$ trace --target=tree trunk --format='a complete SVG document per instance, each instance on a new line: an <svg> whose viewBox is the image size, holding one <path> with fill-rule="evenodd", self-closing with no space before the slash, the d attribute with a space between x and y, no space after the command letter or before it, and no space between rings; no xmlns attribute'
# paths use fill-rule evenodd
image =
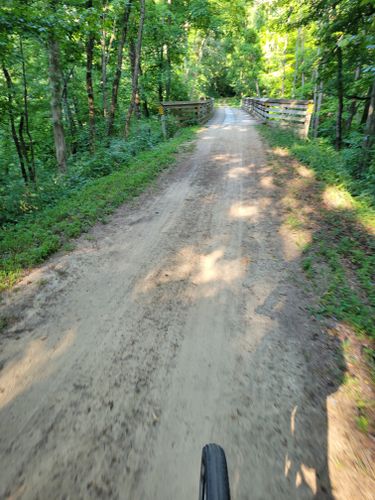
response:
<svg viewBox="0 0 375 500"><path fill-rule="evenodd" d="M316 109L317 105L318 89L318 78L319 74L318 67L316 67L313 72L312 79L312 80L314 84L313 97L313 110L312 125L313 125L315 118Z"/></svg>
<svg viewBox="0 0 375 500"><path fill-rule="evenodd" d="M148 102L146 98L143 98L143 109L144 115L147 119L148 118L150 117L150 113L148 107Z"/></svg>
<svg viewBox="0 0 375 500"><path fill-rule="evenodd" d="M170 47L170 43L168 42L165 47L166 49L166 61L167 65L166 86L166 100L168 101L170 100L171 92L171 62ZM167 23L168 27L170 27L172 22L171 17L172 13L171 10L172 0L167 0L168 7L169 9Z"/></svg>
<svg viewBox="0 0 375 500"><path fill-rule="evenodd" d="M163 55L163 47L160 48L159 66L159 70L158 87L158 93L159 101L162 102L163 100L163 68L164 64Z"/></svg>
<svg viewBox="0 0 375 500"><path fill-rule="evenodd" d="M112 87L112 95L110 108L108 118L108 122L107 135L109 136L113 134L114 124L115 115L117 106L118 94L122 70L123 54L123 50L128 30L129 19L131 11L132 4L132 0L128 0L130 1L126 1L121 23L121 31L120 38L118 44L117 58L117 62L115 74Z"/></svg>
<svg viewBox="0 0 375 500"><path fill-rule="evenodd" d="M28 151L28 147L25 140L24 135L24 129L25 121L24 114L22 111L21 114L19 123L18 134L20 146L23 158L26 165L27 166L28 176L29 179L32 180L33 173L30 165Z"/></svg>
<svg viewBox="0 0 375 500"><path fill-rule="evenodd" d="M133 81L135 68L136 58L136 53L135 42L133 38L129 40L129 58L131 73L131 77Z"/></svg>
<svg viewBox="0 0 375 500"><path fill-rule="evenodd" d="M147 98L143 95L143 110L144 116L148 118L150 115L150 111L149 113ZM136 113L140 119L141 117L141 101L139 98L139 104L137 105L136 112ZM141 59L139 62L139 75L143 77L143 72L142 68ZM141 89L140 87L139 92L141 95L144 94L142 87Z"/></svg>
<svg viewBox="0 0 375 500"><path fill-rule="evenodd" d="M103 5L102 21L101 40L101 79L102 101L102 109L103 117L106 118L107 114L107 92L106 94L107 88L106 89L107 82L107 63L106 40L106 32L104 27L105 17L105 11L107 7L107 2L104 0Z"/></svg>
<svg viewBox="0 0 375 500"><path fill-rule="evenodd" d="M354 98L351 102L349 110L349 115L345 125L345 131L348 132L350 131L352 123L353 120L358 108L358 101ZM361 69L360 65L356 67L355 73L354 82L358 81L360 77Z"/></svg>
<svg viewBox="0 0 375 500"><path fill-rule="evenodd" d="M318 135L319 122L320 116L320 112L323 96L323 83L321 80L318 87L316 104L314 113L313 132L313 136L315 139Z"/></svg>
<svg viewBox="0 0 375 500"><path fill-rule="evenodd" d="M298 32L296 40L295 53L295 68L293 80L292 94L292 98L295 98L296 90L296 85L298 73L299 63L299 43L301 28L298 28Z"/></svg>
<svg viewBox="0 0 375 500"><path fill-rule="evenodd" d="M73 92L71 99L73 106L74 111L75 119L78 125L80 130L82 130L84 127L81 117L81 114L77 97L76 97Z"/></svg>
<svg viewBox="0 0 375 500"><path fill-rule="evenodd" d="M145 15L145 0L140 0L140 15L136 47L135 54L134 71L132 81L132 92L131 99L128 111L125 122L125 136L128 137L129 133L130 120L133 112L135 108L137 101L139 105L138 84L139 70L140 66L142 45L143 30Z"/></svg>
<svg viewBox="0 0 375 500"><path fill-rule="evenodd" d="M129 56L131 71L132 83L135 77L136 53L136 49L134 40L132 39L129 43ZM135 114L139 119L140 117L140 104L139 93L138 82L137 80L136 98L134 104L134 110ZM141 74L141 69L140 67L138 68L139 74Z"/></svg>
<svg viewBox="0 0 375 500"><path fill-rule="evenodd" d="M366 169L371 161L372 149L375 143L375 79L374 79L372 87L370 102L368 112L364 134L364 138L362 147L363 149L363 154L360 166L360 170L362 171Z"/></svg>
<svg viewBox="0 0 375 500"><path fill-rule="evenodd" d="M32 182L35 182L36 176L35 161L34 150L34 146L29 126L28 96L27 80L26 75L25 61L24 56L22 39L20 37L20 49L22 68L23 89L24 111L23 113L25 121L25 128L26 134L28 138L28 145L25 144L26 156L28 169L30 178ZM23 143L23 135L20 134L20 137ZM30 151L30 157L29 159L28 150ZM24 128L22 126L21 130Z"/></svg>
<svg viewBox="0 0 375 500"><path fill-rule="evenodd" d="M257 79L256 78L255 82L257 97L261 97L260 92L259 83Z"/></svg>
<svg viewBox="0 0 375 500"><path fill-rule="evenodd" d="M3 72L6 82L7 86L8 102L8 112L11 129L12 136L16 149L19 160L20 167L21 173L26 185L28 182L28 178L27 173L25 167L25 163L19 138L18 137L16 129L13 108L13 84L9 73L7 69L3 63L2 68Z"/></svg>
<svg viewBox="0 0 375 500"><path fill-rule="evenodd" d="M301 33L301 63L300 65L302 69L301 76L301 86L304 87L305 83L304 63L304 35L305 34Z"/></svg>
<svg viewBox="0 0 375 500"><path fill-rule="evenodd" d="M103 30L102 32L101 45L102 49L101 60L101 77L102 99L102 107L103 117L107 119L108 113L107 86L107 66L109 62L110 53L113 42L115 38L114 33L112 33L107 47L106 40L107 33Z"/></svg>
<svg viewBox="0 0 375 500"><path fill-rule="evenodd" d="M287 51L288 37L286 36L283 54L283 66L282 83L282 87L281 92L283 99L285 96L285 87L286 69L286 57Z"/></svg>
<svg viewBox="0 0 375 500"><path fill-rule="evenodd" d="M107 34L105 28L105 23L106 11L108 7L108 1L104 0L102 10L102 18L101 16L102 21L101 40L101 79L102 101L102 109L103 117L106 118L107 116L107 47L106 40Z"/></svg>
<svg viewBox="0 0 375 500"><path fill-rule="evenodd" d="M168 43L166 46L166 62L167 66L166 85L166 100L169 101L171 97L171 64L170 47Z"/></svg>
<svg viewBox="0 0 375 500"><path fill-rule="evenodd" d="M95 147L95 113L94 96L92 76L92 71L93 53L95 41L95 33L90 32L88 36L86 47L86 86L88 103L89 119L89 139L90 151L94 153ZM87 0L86 7L87 9L91 9L93 6L93 0Z"/></svg>
<svg viewBox="0 0 375 500"><path fill-rule="evenodd" d="M66 172L66 147L63 123L62 120L62 98L61 83L60 54L59 45L52 29L48 39L49 65L49 75L51 91L51 110L55 149L57 164L60 172Z"/></svg>
<svg viewBox="0 0 375 500"><path fill-rule="evenodd" d="M338 102L338 106L336 124L336 131L335 146L336 150L340 150L342 146L342 119L344 104L344 96L343 73L343 68L342 51L341 47L337 46L337 84Z"/></svg>
<svg viewBox="0 0 375 500"><path fill-rule="evenodd" d="M368 91L367 95L367 99L365 102L365 103L361 119L360 123L361 125L365 125L367 120L370 104L372 90L372 86L371 86Z"/></svg>
<svg viewBox="0 0 375 500"><path fill-rule="evenodd" d="M69 124L69 128L71 139L71 153L75 155L78 149L77 134L77 129L75 121L69 104L68 93L68 80L74 71L72 70L68 76L64 78L63 82L63 86L62 99L63 104L67 120Z"/></svg>

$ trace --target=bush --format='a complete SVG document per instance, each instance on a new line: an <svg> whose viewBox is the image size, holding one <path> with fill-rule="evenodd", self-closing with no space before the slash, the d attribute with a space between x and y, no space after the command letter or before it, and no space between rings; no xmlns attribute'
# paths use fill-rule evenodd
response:
<svg viewBox="0 0 375 500"><path fill-rule="evenodd" d="M37 185L26 186L20 176L17 168L13 168L8 176L1 179L0 198L0 225L4 227L10 224L18 223L24 219L30 220L33 214L47 207L55 205L59 201L82 189L89 181L108 175L128 164L140 152L153 148L164 139L158 118L153 117L147 120L142 120L135 122L130 135L128 139L122 138L114 138L107 144L107 138L103 137L102 145L99 140L94 154L87 152L80 152L70 158L68 164L68 171L66 175L62 176L56 173L56 169L49 164L39 167L37 171ZM178 128L171 124L169 136L174 136Z"/></svg>

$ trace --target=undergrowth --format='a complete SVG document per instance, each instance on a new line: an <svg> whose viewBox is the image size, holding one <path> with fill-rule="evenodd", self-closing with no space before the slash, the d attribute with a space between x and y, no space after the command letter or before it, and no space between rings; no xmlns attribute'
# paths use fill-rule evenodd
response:
<svg viewBox="0 0 375 500"><path fill-rule="evenodd" d="M25 219L29 221L32 214L51 206L79 191L93 180L107 175L122 168L141 152L154 148L164 140L159 121L153 117L135 122L130 135L127 139L120 137L107 138L102 130L101 140L98 139L94 152L79 149L68 158L68 172L62 176L56 169L53 151L48 150L42 163L37 166L37 182L25 185L17 169L10 169L6 175L0 176L0 227L18 223ZM167 125L169 135L173 136L177 129L173 120L169 117Z"/></svg>
<svg viewBox="0 0 375 500"><path fill-rule="evenodd" d="M351 195L356 197L357 206L357 210L361 208L366 209L374 206L375 200L375 159L366 171L361 173L358 172L358 163L361 153L360 144L356 144L337 152L327 138L323 138L304 140L298 137L291 130L270 127L266 126L260 126L259 129L270 145L285 148L299 160L314 169L319 179L330 185L339 187Z"/></svg>
<svg viewBox="0 0 375 500"><path fill-rule="evenodd" d="M320 297L320 304L315 313L341 321L350 326L359 337L370 340L370 344L364 350L373 372L375 365L374 353L375 329L375 291L373 286L375 274L375 244L374 240L375 214L372 202L374 185L369 186L369 178L374 175L371 171L367 173L367 181L352 175L356 168L349 163L345 152L336 153L330 145L322 141L308 141L297 138L292 132L259 125L258 130L271 146L284 149L314 171L315 179L308 191L296 194L299 198L299 205L288 217L286 223L296 231L306 223L301 215L304 205L313 203L315 210L307 222L307 228L314 218L315 224L311 242L305 245L302 266L306 276L310 279ZM327 206L327 202L332 201L332 206Z"/></svg>
<svg viewBox="0 0 375 500"><path fill-rule="evenodd" d="M151 149L140 153L135 157L125 158L119 154L119 149L112 143L112 150L105 154L114 157L118 152L118 164L113 172L99 178L85 179L84 183L54 204L24 216L16 224L8 224L0 230L0 291L12 286L22 275L25 269L29 268L41 262L54 252L64 247L69 239L79 235L98 221L105 221L106 216L112 212L122 203L138 194L157 176L159 172L174 161L176 152L181 144L194 136L196 128L192 127L181 130L174 138ZM103 158L102 168L106 168L105 163L107 159Z"/></svg>

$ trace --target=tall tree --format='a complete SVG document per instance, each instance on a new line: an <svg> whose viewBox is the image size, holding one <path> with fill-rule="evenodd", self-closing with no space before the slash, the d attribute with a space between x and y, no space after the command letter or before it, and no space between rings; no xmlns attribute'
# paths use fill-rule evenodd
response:
<svg viewBox="0 0 375 500"><path fill-rule="evenodd" d="M108 0L103 0L102 14L101 17L102 22L101 35L101 79L102 101L102 109L103 117L107 118L108 111L107 92L107 68L109 61L110 54L113 42L115 38L115 21L113 24L113 30L107 42L107 38L108 35L106 26L107 22Z"/></svg>
<svg viewBox="0 0 375 500"><path fill-rule="evenodd" d="M54 139L55 153L58 167L60 172L64 173L67 167L66 164L67 154L64 129L62 117L62 77L60 59L60 46L53 26L51 26L48 34L47 43L49 62L49 76L51 92L51 105L52 123ZM57 0L51 0L52 11L56 14Z"/></svg>
<svg viewBox="0 0 375 500"><path fill-rule="evenodd" d="M90 150L93 152L95 149L95 113L94 94L92 73L93 61L93 56L95 40L95 32L90 29L88 35L86 46L86 86L88 103L89 117L89 124ZM86 8L91 10L93 7L93 0L87 0Z"/></svg>
<svg viewBox="0 0 375 500"><path fill-rule="evenodd" d="M123 55L123 51L128 31L129 20L131 12L132 4L132 0L125 0L124 4L125 3L121 20L120 25L120 37L118 42L117 53L117 62L112 87L112 95L110 108L108 116L107 132L108 136L112 135L114 131L114 123L116 110L117 106L118 94L120 82L122 71Z"/></svg>
<svg viewBox="0 0 375 500"><path fill-rule="evenodd" d="M340 150L342 146L342 124L343 120L344 100L344 94L343 71L343 58L342 49L339 45L336 47L337 67L337 87L338 105L336 123L336 127L335 146L337 150Z"/></svg>
<svg viewBox="0 0 375 500"><path fill-rule="evenodd" d="M126 138L129 134L130 120L132 115L135 108L136 100L139 104L138 85L139 71L140 67L142 46L143 32L144 23L145 17L145 0L140 0L140 13L138 30L137 41L135 48L134 69L132 79L132 89L131 98L125 122L125 132Z"/></svg>
<svg viewBox="0 0 375 500"><path fill-rule="evenodd" d="M363 152L362 158L360 164L360 169L363 171L369 164L371 159L371 155L375 142L375 78L373 82L370 99L367 118L364 133L364 138L362 146Z"/></svg>
<svg viewBox="0 0 375 500"><path fill-rule="evenodd" d="M25 61L22 38L20 36L19 40L22 71L23 93L23 113L21 117L20 126L20 136L21 144L23 148L24 152L24 157L26 158L29 174L30 180L35 182L36 178L34 147L32 136L30 131L29 118L28 90ZM27 145L23 137L23 124L24 124L26 133L28 138L28 143Z"/></svg>
<svg viewBox="0 0 375 500"><path fill-rule="evenodd" d="M15 123L15 117L13 101L14 101L13 94L14 96L13 83L10 74L3 62L2 66L2 70L6 81L8 93L8 111L11 130L12 136L16 149L19 160L19 164L23 179L26 184L28 183L28 178L25 166L25 161L23 153L21 146L20 140L17 133Z"/></svg>

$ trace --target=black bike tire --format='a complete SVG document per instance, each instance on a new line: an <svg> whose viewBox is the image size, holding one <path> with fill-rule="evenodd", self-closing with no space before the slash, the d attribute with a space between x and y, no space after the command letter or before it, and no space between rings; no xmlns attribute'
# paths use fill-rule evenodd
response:
<svg viewBox="0 0 375 500"><path fill-rule="evenodd" d="M228 475L227 464L224 450L219 445L211 443L204 446L202 451L201 468L200 488L199 495L199 500L230 500L230 491Z"/></svg>

